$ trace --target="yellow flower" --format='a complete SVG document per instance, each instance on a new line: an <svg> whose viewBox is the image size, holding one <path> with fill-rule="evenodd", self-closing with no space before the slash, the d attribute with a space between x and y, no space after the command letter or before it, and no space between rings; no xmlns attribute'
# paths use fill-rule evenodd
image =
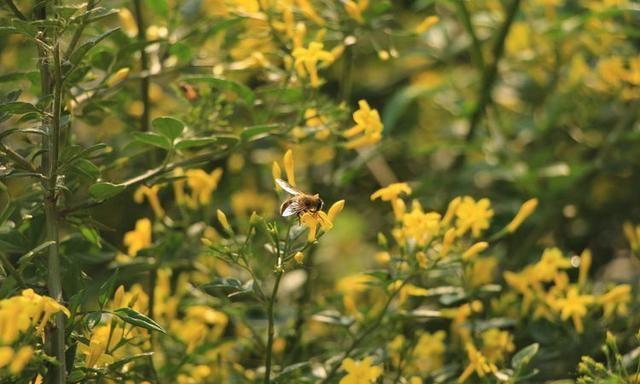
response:
<svg viewBox="0 0 640 384"><path fill-rule="evenodd" d="M128 256L134 256L142 249L149 247L152 243L152 225L150 220L146 218L137 220L135 225L135 229L126 233L124 237L124 243L128 248Z"/></svg>
<svg viewBox="0 0 640 384"><path fill-rule="evenodd" d="M112 299L107 305L107 308L113 309L113 310L126 307L131 308L141 313L147 313L148 308L149 298L147 294L144 290L141 284L135 283L137 284L132 285L128 291L122 285L117 288Z"/></svg>
<svg viewBox="0 0 640 384"><path fill-rule="evenodd" d="M543 253L542 258L539 262L534 265L533 272L536 279L545 282L552 281L559 270L570 268L571 266L570 260L564 257L561 251L557 248L551 248L549 249L545 249Z"/></svg>
<svg viewBox="0 0 640 384"><path fill-rule="evenodd" d="M440 252L440 256L442 257L446 256L455 238L456 232L454 228L450 228L450 229L446 231L443 237L442 244Z"/></svg>
<svg viewBox="0 0 640 384"><path fill-rule="evenodd" d="M512 220L506 227L507 231L511 233L515 231L535 210L538 204L538 199L534 198L523 203L515 217Z"/></svg>
<svg viewBox="0 0 640 384"><path fill-rule="evenodd" d="M490 202L488 199L484 198L476 202L472 197L464 196L456 210L456 215L457 219L456 224L458 237L464 235L467 231L471 230L473 236L478 237L484 229L489 227L490 220L493 216L493 211L490 207Z"/></svg>
<svg viewBox="0 0 640 384"><path fill-rule="evenodd" d="M14 375L16 375L20 373L33 357L34 351L33 347L29 346L22 346L18 351L13 358L12 362L9 366L9 372Z"/></svg>
<svg viewBox="0 0 640 384"><path fill-rule="evenodd" d="M138 31L137 24L134 17L132 13L129 9L125 8L120 8L118 13L118 17L123 30L129 37L133 37L137 35Z"/></svg>
<svg viewBox="0 0 640 384"><path fill-rule="evenodd" d="M393 210L394 216L397 220L401 220L404 215L406 212L406 205L405 203L402 199L398 198L391 201L392 208Z"/></svg>
<svg viewBox="0 0 640 384"><path fill-rule="evenodd" d="M281 189L279 185L275 182L276 179L280 179L281 177L282 172L280 167L277 161L274 161L272 165L272 176L274 180L275 189L278 191Z"/></svg>
<svg viewBox="0 0 640 384"><path fill-rule="evenodd" d="M374 279L371 275L363 274L357 274L344 277L338 280L336 284L336 290L343 295L343 305L347 313L354 315L358 315L357 307L357 303L360 302L365 293L367 293L372 287L371 283Z"/></svg>
<svg viewBox="0 0 640 384"><path fill-rule="evenodd" d="M304 260L304 254L302 252L298 251L293 257L295 261L299 264L303 264Z"/></svg>
<svg viewBox="0 0 640 384"><path fill-rule="evenodd" d="M211 201L212 193L216 190L222 176L223 170L220 168L216 168L209 174L201 169L191 169L186 171L185 174L187 178L187 184L191 189L192 192L190 201L190 207L194 209L198 205L208 205Z"/></svg>
<svg viewBox="0 0 640 384"><path fill-rule="evenodd" d="M271 195L262 194L257 192L255 189L249 188L250 189L245 189L235 192L231 195L231 206L233 213L237 216L247 216L252 214L269 215L273 212L276 206L276 202Z"/></svg>
<svg viewBox="0 0 640 384"><path fill-rule="evenodd" d="M392 201L398 198L402 194L411 195L412 191L407 183L401 182L403 183L393 183L385 187L378 190L371 195L371 200L381 199L383 201Z"/></svg>
<svg viewBox="0 0 640 384"><path fill-rule="evenodd" d="M305 111L304 115L306 122L306 126L315 129L315 138L319 140L324 140L328 138L331 132L324 120L325 120L319 113L316 108L310 108Z"/></svg>
<svg viewBox="0 0 640 384"><path fill-rule="evenodd" d="M592 257L591 252L586 248L582 253L580 259L578 285L582 288L586 283L588 276L589 271L592 261Z"/></svg>
<svg viewBox="0 0 640 384"><path fill-rule="evenodd" d="M482 354L486 357L489 362L495 363L503 361L506 359L507 355L515 350L515 346L513 342L513 336L507 331L502 331L496 328L491 328L484 331L481 335L483 347L482 348Z"/></svg>
<svg viewBox="0 0 640 384"><path fill-rule="evenodd" d="M85 365L87 368L102 367L113 362L114 359L111 353L114 347L119 344L123 337L124 329L118 325L113 325L116 323L110 323L107 325L101 325L94 328L89 339L89 346L79 342L78 350L85 355Z"/></svg>
<svg viewBox="0 0 640 384"><path fill-rule="evenodd" d="M318 63L323 63L326 65L330 65L334 60L334 56L328 51L324 50L324 45L319 42L311 42L308 48L300 47L294 49L292 55L295 59L294 64L297 72L300 77L304 77L309 76L311 86L315 88L320 87L320 80L317 72Z"/></svg>
<svg viewBox="0 0 640 384"><path fill-rule="evenodd" d="M448 205L448 207L442 221L442 225L445 227L449 226L449 225L451 221L454 217L460 204L463 198L459 197L455 197Z"/></svg>
<svg viewBox="0 0 640 384"><path fill-rule="evenodd" d="M326 213L322 211L315 212L305 212L300 218L301 223L308 227L308 241L311 242L315 240L317 235L318 228L321 227L325 231L330 230L333 226Z"/></svg>
<svg viewBox="0 0 640 384"><path fill-rule="evenodd" d="M348 358L343 361L341 366L348 374L340 380L339 384L368 384L373 383L382 375L383 371L382 366L372 366L373 358L371 357L367 357L362 360L358 361Z"/></svg>
<svg viewBox="0 0 640 384"><path fill-rule="evenodd" d="M218 220L222 226L227 232L232 233L233 231L231 226L225 214L222 210L218 209L217 210L216 212Z"/></svg>
<svg viewBox="0 0 640 384"><path fill-rule="evenodd" d="M415 256L418 263L418 266L421 268L426 268L428 264L428 259L425 253L426 252L418 251Z"/></svg>
<svg viewBox="0 0 640 384"><path fill-rule="evenodd" d="M430 242L433 237L438 234L440 227L440 214L436 212L423 213L421 208L418 206L414 206L411 212L404 214L402 218L402 230L405 237L415 241L419 246L423 246Z"/></svg>
<svg viewBox="0 0 640 384"><path fill-rule="evenodd" d="M590 295L581 295L577 287L573 286L569 288L569 289L565 298L561 298L552 303L555 310L560 313L562 319L566 320L571 317L577 332L581 334L584 330L582 319L587 313L587 306L594 302L594 297Z"/></svg>
<svg viewBox="0 0 640 384"><path fill-rule="evenodd" d="M623 225L623 230L632 251L637 252L640 248L640 226L635 226L629 222L625 222Z"/></svg>
<svg viewBox="0 0 640 384"><path fill-rule="evenodd" d="M468 250L463 253L462 258L463 260L467 261L471 259L478 254L483 251L487 248L489 244L488 243L483 241L484 242L479 242L472 245Z"/></svg>
<svg viewBox="0 0 640 384"><path fill-rule="evenodd" d="M388 291L395 291L399 289L401 290L398 293L398 300L399 304L404 303L409 296L425 296L429 294L429 291L426 289L409 283L402 285L402 281L396 280L388 285ZM399 287L402 286L402 288Z"/></svg>
<svg viewBox="0 0 640 384"><path fill-rule="evenodd" d="M309 0L295 0L301 12L308 18L314 22L319 25L324 25L326 21L320 17Z"/></svg>
<svg viewBox="0 0 640 384"><path fill-rule="evenodd" d="M596 71L600 79L605 86L615 89L621 85L626 75L626 69L624 68L624 64L621 57L614 56L611 57L600 59L596 67Z"/></svg>
<svg viewBox="0 0 640 384"><path fill-rule="evenodd" d="M640 56L638 56L629 60L629 70L626 75L626 81L636 86L640 85Z"/></svg>
<svg viewBox="0 0 640 384"><path fill-rule="evenodd" d="M603 306L604 316L606 318L610 318L614 313L620 316L624 316L628 314L628 305L631 301L631 286L628 284L621 284L614 287L598 298L598 302Z"/></svg>
<svg viewBox="0 0 640 384"><path fill-rule="evenodd" d="M287 182L292 186L296 187L295 172L295 165L292 150L288 149L283 157L283 161L287 178Z"/></svg>
<svg viewBox="0 0 640 384"><path fill-rule="evenodd" d="M157 184L150 187L143 185L136 190L134 194L134 201L139 204L143 203L145 197L149 202L154 213L157 218L161 218L165 216L165 212L160 203L158 196L160 185Z"/></svg>
<svg viewBox="0 0 640 384"><path fill-rule="evenodd" d="M446 346L444 342L447 334L441 330L434 333L429 333L427 332L420 334L412 355L410 367L417 373L427 373L432 372L440 368L444 365L444 355L446 351Z"/></svg>
<svg viewBox="0 0 640 384"><path fill-rule="evenodd" d="M482 302L478 300L473 301L462 305L456 308L445 309L442 311L445 316L452 318L451 327L452 333L456 334L462 341L468 341L471 337L471 331L466 324L467 320L470 316L483 310L483 306Z"/></svg>
<svg viewBox="0 0 640 384"><path fill-rule="evenodd" d="M14 349L8 346L3 346L1 347L0 348L0 369L8 365L12 360L14 355Z"/></svg>
<svg viewBox="0 0 640 384"><path fill-rule="evenodd" d="M351 18L362 24L364 21L362 14L368 7L369 3L369 0L344 0L344 6L347 13Z"/></svg>
<svg viewBox="0 0 640 384"><path fill-rule="evenodd" d="M374 144L380 141L383 127L378 111L371 108L365 100L359 100L359 109L352 115L356 125L344 132L344 137L350 140L345 145L346 148L351 149L362 147Z"/></svg>
<svg viewBox="0 0 640 384"><path fill-rule="evenodd" d="M497 259L494 257L488 257L484 258L480 258L475 260L472 267L468 274L468 278L469 282L472 287L477 287L482 285L491 283L493 280L493 275L498 263Z"/></svg>
<svg viewBox="0 0 640 384"><path fill-rule="evenodd" d="M509 285L524 297L521 307L522 314L527 313L534 297L534 293L531 287L537 280L534 275L532 266L529 266L519 273L517 273L510 271L505 271L504 278L508 285Z"/></svg>
<svg viewBox="0 0 640 384"><path fill-rule="evenodd" d="M389 252L385 251L376 252L374 256L375 261L380 264L382 265L386 265L390 262L391 258L391 256Z"/></svg>
<svg viewBox="0 0 640 384"><path fill-rule="evenodd" d="M474 372L481 378L486 376L486 374L491 373L497 372L497 367L493 363L489 362L485 356L475 348L475 346L471 343L467 343L466 346L467 354L469 361L468 365L458 379L459 383L465 382Z"/></svg>
<svg viewBox="0 0 640 384"><path fill-rule="evenodd" d="M126 67L120 69L115 73L108 78L106 82L107 87L113 87L123 82L128 77L130 70L131 69Z"/></svg>
<svg viewBox="0 0 640 384"><path fill-rule="evenodd" d="M437 24L439 20L439 16L430 15L432 16L427 16L419 25L415 27L414 32L417 34L421 34L427 31L432 28L435 24Z"/></svg>
<svg viewBox="0 0 640 384"><path fill-rule="evenodd" d="M335 202L329 209L327 213L327 217L330 222L333 222L335 218L343 209L345 204L345 200L340 200L336 202Z"/></svg>

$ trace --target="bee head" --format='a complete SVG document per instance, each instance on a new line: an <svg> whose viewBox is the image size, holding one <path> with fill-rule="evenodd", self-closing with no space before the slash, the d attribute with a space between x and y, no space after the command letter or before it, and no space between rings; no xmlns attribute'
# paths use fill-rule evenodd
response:
<svg viewBox="0 0 640 384"><path fill-rule="evenodd" d="M317 203L316 207L317 211L319 211L323 209L324 205L324 201L320 198L318 194L317 193L314 197L318 198L317 199Z"/></svg>

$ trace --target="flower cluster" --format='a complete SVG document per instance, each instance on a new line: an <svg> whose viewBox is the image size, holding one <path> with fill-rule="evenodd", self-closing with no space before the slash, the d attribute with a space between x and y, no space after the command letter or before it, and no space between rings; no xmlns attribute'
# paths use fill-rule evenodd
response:
<svg viewBox="0 0 640 384"><path fill-rule="evenodd" d="M378 111L376 109L372 109L365 100L359 100L359 109L353 113L353 119L356 124L351 128L347 130L343 133L344 137L348 140L344 147L350 149L359 148L369 146L376 143L381 140L383 127Z"/></svg>
<svg viewBox="0 0 640 384"><path fill-rule="evenodd" d="M617 285L599 295L595 295L589 291L586 282L592 258L591 253L587 250L579 257L568 259L558 248L549 248L544 251L540 260L536 263L528 266L519 272L505 271L504 276L505 280L510 287L522 297L521 316L532 314L534 318L543 317L553 322L557 316L564 321L570 319L578 333L584 332L584 320L591 308L600 307L604 312L605 318L610 318L613 314L625 315L628 310L627 306L631 300L631 286L627 284ZM567 270L572 267L572 259L579 263L579 277L577 282L571 283Z"/></svg>
<svg viewBox="0 0 640 384"><path fill-rule="evenodd" d="M8 376L19 374L30 362L36 352L34 345L30 344L29 340L33 340L33 336L42 337L47 326L55 314L62 313L66 316L70 316L69 310L52 298L39 295L32 289L25 289L18 295L0 301L0 372L5 369ZM6 373L0 373L4 378Z"/></svg>

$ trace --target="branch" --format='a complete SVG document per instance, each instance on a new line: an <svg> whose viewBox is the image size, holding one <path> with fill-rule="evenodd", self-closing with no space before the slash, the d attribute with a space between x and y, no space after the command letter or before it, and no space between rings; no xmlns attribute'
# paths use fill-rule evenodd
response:
<svg viewBox="0 0 640 384"><path fill-rule="evenodd" d="M169 172L177 168L192 166L197 164L206 163L220 159L227 155L231 148L224 149L226 150L215 152L209 152L186 159L168 164L151 169L142 174L129 179L121 183L126 189L143 183L164 173ZM91 199L73 206L71 206L61 210L60 215L65 216L79 210L94 207L102 204L105 200L99 201Z"/></svg>
<svg viewBox="0 0 640 384"><path fill-rule="evenodd" d="M521 0L513 0L506 11L506 17L504 23L498 32L495 43L492 49L493 57L492 64L484 68L481 84L479 89L480 95L472 114L470 118L469 129L465 138L465 142L470 142L474 137L476 131L482 117L488 106L491 102L491 96L493 88L497 79L498 67L501 59L504 53L505 42L520 5ZM453 168L458 168L464 164L465 158L464 152L458 157L454 163Z"/></svg>
<svg viewBox="0 0 640 384"><path fill-rule="evenodd" d="M80 24L75 31L69 44L64 54L64 58L69 58L73 52L75 48L81 37L83 31L86 26L90 11L94 8L95 4L95 0L89 0L87 4L85 14Z"/></svg>
<svg viewBox="0 0 640 384"><path fill-rule="evenodd" d="M48 263L48 275L47 284L49 295L59 303L63 301L61 266L59 244L59 238L57 188L58 159L60 140L59 141L61 122L62 96L63 86L59 43L55 42L53 53L53 93L52 118L48 146L46 177L44 196L44 202L47 240L54 243L49 247ZM54 324L47 339L51 347L50 353L54 356L59 364L51 366L50 383L62 384L66 383L65 328L65 314L57 313L54 317Z"/></svg>
<svg viewBox="0 0 640 384"><path fill-rule="evenodd" d="M25 15L19 10L12 0L5 0L5 2L9 8L10 8L16 17L24 21L27 21L27 19Z"/></svg>
<svg viewBox="0 0 640 384"><path fill-rule="evenodd" d="M0 144L0 151L5 152L5 155L22 168L27 171L37 173L36 168L25 158L17 152L1 143Z"/></svg>
<svg viewBox="0 0 640 384"><path fill-rule="evenodd" d="M146 52L146 44L141 44L140 53L141 77L140 89L143 106L143 110L141 118L141 131L145 132L149 130L149 116L150 110L149 87L148 59ZM142 43L146 42L146 31L143 14L141 0L133 0L138 33L138 41Z"/></svg>

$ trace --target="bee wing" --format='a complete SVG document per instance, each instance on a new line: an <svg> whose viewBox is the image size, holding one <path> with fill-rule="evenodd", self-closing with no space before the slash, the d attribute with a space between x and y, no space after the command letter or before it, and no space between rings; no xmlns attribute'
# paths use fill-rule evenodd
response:
<svg viewBox="0 0 640 384"><path fill-rule="evenodd" d="M281 214L283 217L287 217L299 214L303 211L303 207L296 201L292 201L282 212Z"/></svg>
<svg viewBox="0 0 640 384"><path fill-rule="evenodd" d="M275 180L278 185L284 190L289 193L293 195L298 195L302 193L301 191L292 186L288 183L280 178L276 178Z"/></svg>

